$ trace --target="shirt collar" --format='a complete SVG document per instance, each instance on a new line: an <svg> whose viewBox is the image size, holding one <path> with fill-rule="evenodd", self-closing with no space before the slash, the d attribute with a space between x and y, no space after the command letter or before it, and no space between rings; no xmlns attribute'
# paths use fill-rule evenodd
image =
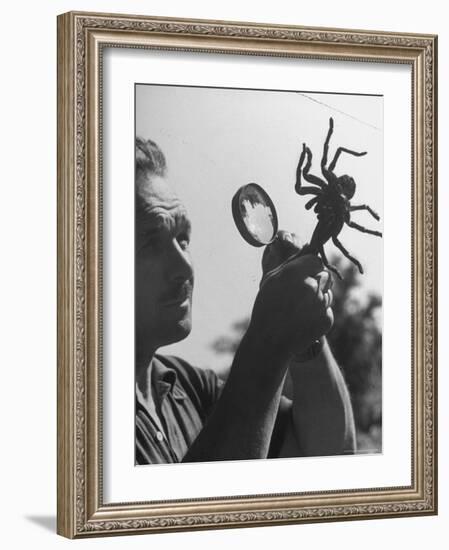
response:
<svg viewBox="0 0 449 550"><path fill-rule="evenodd" d="M154 387L160 403L165 398L168 393L170 393L177 399L184 399L186 396L178 382L178 377L176 371L168 366L157 356L155 356L152 361L152 370L151 375L152 379L152 383Z"/></svg>

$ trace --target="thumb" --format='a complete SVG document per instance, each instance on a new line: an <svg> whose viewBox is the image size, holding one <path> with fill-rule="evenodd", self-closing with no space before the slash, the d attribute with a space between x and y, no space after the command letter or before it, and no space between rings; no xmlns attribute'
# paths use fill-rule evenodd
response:
<svg viewBox="0 0 449 550"><path fill-rule="evenodd" d="M299 252L302 247L299 238L293 233L283 230L279 230L274 240L270 244L266 246L262 259L262 268L264 274L276 268L291 256Z"/></svg>
<svg viewBox="0 0 449 550"><path fill-rule="evenodd" d="M303 247L303 243L295 233L290 232L283 230L279 230L276 236L276 240L284 253L288 256L299 251Z"/></svg>

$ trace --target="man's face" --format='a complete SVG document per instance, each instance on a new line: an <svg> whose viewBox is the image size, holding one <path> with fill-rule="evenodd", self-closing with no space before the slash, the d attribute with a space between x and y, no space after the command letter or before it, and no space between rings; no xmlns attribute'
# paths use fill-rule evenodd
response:
<svg viewBox="0 0 449 550"><path fill-rule="evenodd" d="M170 184L166 179L156 175L143 174L138 177L137 184L138 193L136 215L135 252L135 300L137 337L149 341L155 350L161 346L176 342L186 337L191 331L191 304L193 284L193 272L189 248L191 228L187 213Z"/></svg>

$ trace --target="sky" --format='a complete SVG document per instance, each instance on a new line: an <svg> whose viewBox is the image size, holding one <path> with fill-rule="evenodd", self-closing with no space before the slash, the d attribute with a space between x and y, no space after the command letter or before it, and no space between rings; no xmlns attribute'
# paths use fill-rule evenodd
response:
<svg viewBox="0 0 449 550"><path fill-rule="evenodd" d="M276 91L137 84L136 89L136 135L157 142L166 156L169 176L188 211L193 226L191 246L195 272L195 285L193 297L193 328L189 338L159 351L180 356L197 366L219 369L229 364L229 358L217 355L211 346L216 338L230 334L232 324L250 315L260 280L263 248L252 247L242 239L234 224L231 208L232 197L241 186L253 182L262 186L274 201L279 221L279 228L295 232L303 242L309 241L316 223L316 214L303 208L311 196L299 197L294 190L296 169L303 142L309 146L313 155L311 173L320 176L320 160L331 115L334 120L334 132L330 143L329 160L339 146L359 151L367 151L367 155L359 158L342 154L335 169L337 175L348 174L355 179L357 187L351 204L368 204L381 216L379 223L365 211L352 213L352 219L365 227L382 231L383 203L383 98L378 96L318 93L305 90L291 91ZM363 292L383 292L383 239L345 227L338 237L349 252L362 263L365 273L361 278ZM341 253L329 242L325 248L328 257Z"/></svg>

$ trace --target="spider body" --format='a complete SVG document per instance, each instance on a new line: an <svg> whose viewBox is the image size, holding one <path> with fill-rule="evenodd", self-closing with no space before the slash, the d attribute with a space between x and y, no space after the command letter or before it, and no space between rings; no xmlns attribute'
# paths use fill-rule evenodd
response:
<svg viewBox="0 0 449 550"><path fill-rule="evenodd" d="M314 212L317 213L318 223L313 233L310 245L315 249L321 245L324 245L333 235L338 235L343 228L350 203L343 193L339 192L338 188L329 185L320 196L320 200L316 200L309 208L315 204Z"/></svg>
<svg viewBox="0 0 449 550"><path fill-rule="evenodd" d="M350 216L351 212L359 210L367 210L376 220L380 219L377 213L372 210L368 205L352 205L350 201L355 194L356 184L353 178L347 175L336 176L334 169L339 157L342 152L358 157L366 155L366 152L356 152L342 147L338 148L331 163L327 163L329 144L333 131L333 119L330 117L328 133L324 145L323 155L321 161L321 169L324 179L310 173L310 169L312 161L312 154L309 148L304 143L297 170L295 190L300 195L315 195L306 204L306 210L314 207L314 211L317 215L318 221L312 236L308 250L313 253L319 253L325 266L332 271L341 279L341 275L335 267L329 264L324 251L324 244L331 239L336 247L363 273L363 269L359 261L351 255L337 238L345 224L359 231L381 237L383 233L368 229L352 221ZM302 186L301 176L312 186ZM303 166L307 157L307 163Z"/></svg>

